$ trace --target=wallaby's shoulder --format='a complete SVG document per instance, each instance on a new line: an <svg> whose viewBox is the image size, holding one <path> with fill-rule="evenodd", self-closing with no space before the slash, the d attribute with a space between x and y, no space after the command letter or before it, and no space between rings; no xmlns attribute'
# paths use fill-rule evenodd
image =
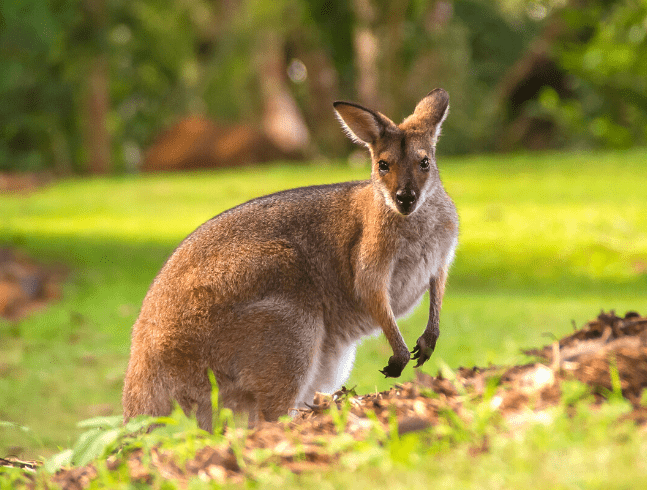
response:
<svg viewBox="0 0 647 490"><path fill-rule="evenodd" d="M227 243L239 243L265 242L270 239L282 240L293 245L319 242L326 238L343 239L344 234L355 233L350 229L358 227L363 218L362 207L365 207L366 196L371 194L371 182L367 181L354 181L294 188L255 198L218 214L200 226L178 246L174 255L197 258L210 256Z"/></svg>

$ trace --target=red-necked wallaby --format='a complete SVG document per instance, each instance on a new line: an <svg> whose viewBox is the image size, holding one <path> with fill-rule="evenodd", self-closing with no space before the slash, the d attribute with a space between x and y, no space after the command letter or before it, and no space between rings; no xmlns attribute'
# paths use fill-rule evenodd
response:
<svg viewBox="0 0 647 490"><path fill-rule="evenodd" d="M372 162L371 180L293 189L248 201L207 221L184 240L167 261L149 289L132 332L132 345L123 394L124 420L140 414L162 415L170 413L174 398L188 415L195 409L200 428L212 430L211 387L207 370L212 369L219 386L220 405L238 412L247 412L251 420L272 420L313 399L314 392L335 392L351 372L357 341L381 328L394 352L381 372L388 377L398 377L411 357L395 320L411 310L428 290L431 298L428 323L412 352L417 368L430 358L439 335L439 314L448 269L457 243L458 219L454 204L442 186L435 160L435 145L448 110L449 94L437 88L418 103L413 114L397 125L380 113L350 102L334 102L335 111L349 137L369 148Z"/></svg>

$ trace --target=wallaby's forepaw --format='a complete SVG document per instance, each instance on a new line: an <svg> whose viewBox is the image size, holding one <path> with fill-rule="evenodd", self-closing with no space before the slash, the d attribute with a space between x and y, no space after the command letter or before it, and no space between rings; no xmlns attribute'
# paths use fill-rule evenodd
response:
<svg viewBox="0 0 647 490"><path fill-rule="evenodd" d="M416 365L413 367L417 368L421 366L428 360L429 360L434 350L434 346L428 346L427 343L423 337L420 337L417 341L416 345L412 352L412 359L417 361Z"/></svg>
<svg viewBox="0 0 647 490"><path fill-rule="evenodd" d="M400 376L404 368L409 360L408 358L400 359L396 358L396 356L391 356L389 359L388 365L383 369L379 371L386 376L384 377L389 377L396 378Z"/></svg>

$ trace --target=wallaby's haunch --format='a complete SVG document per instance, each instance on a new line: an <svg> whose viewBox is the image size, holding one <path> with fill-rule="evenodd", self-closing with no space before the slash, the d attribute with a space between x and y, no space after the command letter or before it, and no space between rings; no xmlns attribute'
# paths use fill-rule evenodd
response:
<svg viewBox="0 0 647 490"><path fill-rule="evenodd" d="M372 162L371 180L288 190L249 201L212 218L187 237L173 253L151 285L132 331L132 345L123 394L124 420L140 414L162 415L170 413L174 398L188 415L195 409L200 428L212 430L211 387L207 372L211 368L218 383L221 406L248 413L251 420L272 420L312 400L315 391L332 392L339 388L351 371L358 339L381 328L394 352L381 372L388 377L399 377L411 356L394 320L416 306L427 289L431 293L428 324L412 352L417 368L430 358L439 335L439 315L447 273L457 243L458 219L454 204L442 186L435 160L435 145L448 110L448 93L437 88L419 102L413 114L398 125L378 112L347 102L335 102L335 111L351 139L369 148Z"/></svg>

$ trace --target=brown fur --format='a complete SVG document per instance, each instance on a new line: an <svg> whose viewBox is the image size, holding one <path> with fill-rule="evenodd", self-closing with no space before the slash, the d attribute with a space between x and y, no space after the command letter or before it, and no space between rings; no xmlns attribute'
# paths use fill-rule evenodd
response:
<svg viewBox="0 0 647 490"><path fill-rule="evenodd" d="M168 260L149 289L132 332L131 354L123 391L124 420L139 414L168 415L175 399L187 414L195 411L200 428L212 429L211 388L207 373L210 368L218 381L221 406L248 413L252 422L259 419L272 420L311 400L315 391L335 391L350 373L357 340L381 328L394 352L382 374L397 378L411 357L395 319L411 310L429 289L431 297L429 321L413 352L418 367L430 357L439 334L439 315L447 272L456 245L458 222L455 207L442 186L435 162L435 144L448 108L447 92L437 88L421 100L413 114L398 126L381 114L348 102L335 102L336 113L351 138L367 146L372 156L371 180L290 190L256 199L214 217L186 238Z"/></svg>

